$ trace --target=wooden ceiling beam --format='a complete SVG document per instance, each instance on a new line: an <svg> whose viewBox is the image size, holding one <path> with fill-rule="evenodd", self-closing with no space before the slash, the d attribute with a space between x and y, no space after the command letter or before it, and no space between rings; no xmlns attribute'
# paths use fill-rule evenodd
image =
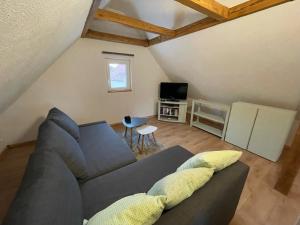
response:
<svg viewBox="0 0 300 225"><path fill-rule="evenodd" d="M159 34L163 36L169 36L167 37L173 36L175 35L175 31L162 27L146 22L130 17L126 16L110 11L102 9L98 9L96 12L94 19L103 20L114 22L117 23L133 28L141 30L148 32Z"/></svg>
<svg viewBox="0 0 300 225"><path fill-rule="evenodd" d="M99 7L102 0L93 0L93 2L92 2L90 10L88 15L82 32L81 37L84 38L90 26L90 25L94 19L94 16L96 12Z"/></svg>
<svg viewBox="0 0 300 225"><path fill-rule="evenodd" d="M221 4L214 0L175 0L178 2L195 10L207 15L208 16L220 21L225 20L228 18L229 12L229 8Z"/></svg>
<svg viewBox="0 0 300 225"><path fill-rule="evenodd" d="M251 14L262 10L285 3L290 1L292 0L250 0L248 1L230 8L229 11L229 18L230 20L234 19Z"/></svg>
<svg viewBox="0 0 300 225"><path fill-rule="evenodd" d="M176 38L201 30L220 24L227 21L236 19L240 17L244 16L263 10L292 0L250 0L246 2L230 8L229 10L228 19L223 21L219 21L213 18L208 17L196 22L175 30L175 35L174 37L166 38L159 36L149 40L149 44L150 46L156 44L169 40Z"/></svg>
<svg viewBox="0 0 300 225"><path fill-rule="evenodd" d="M128 44L141 46L148 47L149 45L149 44L148 40L139 39L128 37L112 34L95 31L89 29L87 32L85 37L93 39L108 41L122 43Z"/></svg>
<svg viewBox="0 0 300 225"><path fill-rule="evenodd" d="M163 38L159 36L149 40L149 44L150 46L156 44L169 40L183 36L188 34L202 30L216 25L222 23L222 21L219 21L215 19L208 17L198 21L175 30L176 35L174 37L170 38Z"/></svg>

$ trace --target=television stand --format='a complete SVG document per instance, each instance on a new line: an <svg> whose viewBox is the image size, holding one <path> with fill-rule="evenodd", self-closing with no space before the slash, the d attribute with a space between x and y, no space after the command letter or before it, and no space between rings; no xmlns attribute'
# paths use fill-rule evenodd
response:
<svg viewBox="0 0 300 225"><path fill-rule="evenodd" d="M188 101L182 101L176 100L178 101L163 100L159 100L158 103L158 120L162 121L173 122L184 123L186 122L187 102Z"/></svg>

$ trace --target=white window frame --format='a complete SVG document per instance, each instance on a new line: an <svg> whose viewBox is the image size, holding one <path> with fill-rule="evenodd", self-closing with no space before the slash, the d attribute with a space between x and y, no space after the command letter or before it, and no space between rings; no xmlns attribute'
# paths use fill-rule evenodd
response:
<svg viewBox="0 0 300 225"><path fill-rule="evenodd" d="M130 57L110 55L105 57L106 69L107 78L108 92L112 93L117 92L128 92L132 91L132 60ZM112 64L110 63L122 64L126 64L127 66L127 87L121 88L112 88L111 85L110 71L109 64Z"/></svg>

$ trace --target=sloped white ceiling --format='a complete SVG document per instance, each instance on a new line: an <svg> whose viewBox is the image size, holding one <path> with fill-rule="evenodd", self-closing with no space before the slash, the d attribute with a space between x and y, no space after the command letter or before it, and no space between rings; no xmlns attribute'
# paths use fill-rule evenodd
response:
<svg viewBox="0 0 300 225"><path fill-rule="evenodd" d="M237 100L245 100L293 108L300 103L300 77L299 72L300 44L299 40L300 32L300 5L298 0L245 17L151 47L151 51L167 74L175 81L187 81L190 85L190 95L196 97L203 97L219 101L230 102ZM67 0L63 1L55 0L42 1L11 0L0 2L0 113L20 96L55 60L73 41L79 37L88 13L92 0ZM173 0L102 0L100 8L116 10L124 14L172 29L176 29L205 17L206 16ZM156 35L135 30L107 22L97 21L92 24L92 28L100 31L141 38L151 38ZM220 0L220 2L229 7L240 3L246 0Z"/></svg>
<svg viewBox="0 0 300 225"><path fill-rule="evenodd" d="M241 100L295 109L300 103L300 38L300 1L295 1L278 6L229 22L185 36L150 47L152 53L170 78L175 81L187 81L190 85L190 96L197 98L201 97L222 102L230 102ZM109 0L104 8L118 10L129 16L172 29L187 25L206 16L171 0ZM245 0L220 0L219 2L229 7L245 2ZM156 35L147 33L147 37L151 38Z"/></svg>
<svg viewBox="0 0 300 225"><path fill-rule="evenodd" d="M45 1L35 0L15 0L3 1L0 1L0 113L13 102L48 68L61 53L79 37L83 28L92 0L49 0Z"/></svg>
<svg viewBox="0 0 300 225"><path fill-rule="evenodd" d="M294 1L232 21L179 38L162 43L151 47L152 53L170 78L175 81L187 81L190 85L190 96L197 98L201 97L217 101L229 103L240 100L294 109L300 104L300 22L300 1Z"/></svg>
<svg viewBox="0 0 300 225"><path fill-rule="evenodd" d="M123 14L131 17L138 18L151 23L171 29L175 29L186 25L206 17L207 16L200 13L173 0L131 0L111 0L106 2L106 4L100 7L109 10L115 10ZM155 34L143 32L143 35L135 35L131 32L125 31L129 28L116 24L111 27L107 26L103 21L95 21L93 26L95 30L104 32L111 33L133 37L152 38L158 35Z"/></svg>

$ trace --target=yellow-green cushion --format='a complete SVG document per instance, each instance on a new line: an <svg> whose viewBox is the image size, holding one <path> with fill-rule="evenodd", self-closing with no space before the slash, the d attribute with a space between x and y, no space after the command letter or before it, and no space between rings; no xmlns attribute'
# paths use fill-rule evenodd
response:
<svg viewBox="0 0 300 225"><path fill-rule="evenodd" d="M153 187L149 190L147 194L157 196L163 195L167 196L166 210L175 206L193 194L193 192L201 187L212 177L214 170L209 168L197 168L195 169L189 169L174 173L167 176L155 183Z"/></svg>
<svg viewBox="0 0 300 225"><path fill-rule="evenodd" d="M96 214L89 220L87 225L152 225L158 220L162 213L164 209L166 200L166 196L149 196L144 193L141 193L129 196L128 196L117 201L105 209L101 211Z"/></svg>
<svg viewBox="0 0 300 225"><path fill-rule="evenodd" d="M203 167L212 168L216 171L219 171L223 169L236 162L241 157L242 153L241 151L229 150L221 150L219 151L215 151L203 152L196 155L189 159L185 162L179 167L178 166L177 171L181 171L186 169Z"/></svg>

